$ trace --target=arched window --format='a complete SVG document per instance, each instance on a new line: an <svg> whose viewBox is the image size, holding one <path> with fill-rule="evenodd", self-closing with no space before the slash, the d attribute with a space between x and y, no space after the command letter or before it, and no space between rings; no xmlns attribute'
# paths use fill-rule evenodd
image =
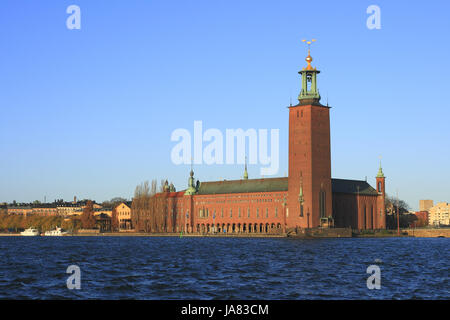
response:
<svg viewBox="0 0 450 320"><path fill-rule="evenodd" d="M382 191L382 184L380 180L378 183L378 192L381 193Z"/></svg>

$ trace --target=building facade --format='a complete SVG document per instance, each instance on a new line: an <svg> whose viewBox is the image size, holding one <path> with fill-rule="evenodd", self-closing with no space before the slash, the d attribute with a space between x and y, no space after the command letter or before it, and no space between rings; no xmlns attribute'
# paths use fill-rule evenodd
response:
<svg viewBox="0 0 450 320"><path fill-rule="evenodd" d="M80 215L82 214L83 210L86 206L87 200L83 200L76 203L59 201L56 201L52 203L35 203L15 205L8 205L7 210L8 214L17 215L27 216L31 215L42 216L62 216L64 217ZM93 208L98 211L98 210L102 209L102 206L96 203L93 203ZM109 210L109 215L111 215L111 210Z"/></svg>
<svg viewBox="0 0 450 320"><path fill-rule="evenodd" d="M176 193L166 180L164 192L154 195L164 205L152 208L153 212L146 213L148 219L157 215L164 224L163 232L223 233L285 233L301 228L333 227L350 227L354 229L382 229L386 228L385 189L385 178L381 166L376 177L376 188L372 187L364 180L331 179L330 131L330 107L321 104L317 81L319 70L311 66L312 58L308 49L307 66L300 71L301 79L301 89L298 99L298 104L289 106L289 176L284 178L248 179L247 166L244 170L244 178L240 180L224 181L195 182L193 169L191 170L187 189Z"/></svg>
<svg viewBox="0 0 450 320"><path fill-rule="evenodd" d="M132 230L131 209L131 202L123 202L121 203L115 207L119 224L119 231L125 231Z"/></svg>
<svg viewBox="0 0 450 320"><path fill-rule="evenodd" d="M419 211L427 211L432 207L434 206L433 200L419 200Z"/></svg>
<svg viewBox="0 0 450 320"><path fill-rule="evenodd" d="M450 225L450 204L445 202L441 202L428 209L429 215L429 224L433 226L448 225Z"/></svg>
<svg viewBox="0 0 450 320"><path fill-rule="evenodd" d="M414 212L414 215L417 217L417 221L415 223L415 227L424 227L429 225L429 212L427 211L417 211L419 212Z"/></svg>

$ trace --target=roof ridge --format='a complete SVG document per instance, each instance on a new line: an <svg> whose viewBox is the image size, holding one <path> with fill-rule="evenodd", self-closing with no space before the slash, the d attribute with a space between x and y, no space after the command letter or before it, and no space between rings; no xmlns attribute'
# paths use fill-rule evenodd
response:
<svg viewBox="0 0 450 320"><path fill-rule="evenodd" d="M221 182L219 183L228 182L241 182L248 183L252 181L272 180L279 179L288 179L288 177L270 177L272 178L267 178L249 179L245 179L227 180L221 180L209 181L205 181L201 182L201 184L210 183L216 183Z"/></svg>

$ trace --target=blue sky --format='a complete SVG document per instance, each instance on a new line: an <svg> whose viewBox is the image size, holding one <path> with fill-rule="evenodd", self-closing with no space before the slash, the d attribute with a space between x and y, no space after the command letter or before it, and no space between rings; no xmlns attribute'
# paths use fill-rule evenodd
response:
<svg viewBox="0 0 450 320"><path fill-rule="evenodd" d="M446 1L229 1L42 1L4 0L0 6L0 114L0 201L25 201L81 198L91 198L101 201L117 196L131 198L137 184L145 180L169 178L179 190L187 186L189 165L173 165L170 154L175 143L170 140L171 133L178 128L193 130L194 120L202 120L204 129L217 128L224 132L228 128L280 129L280 177L287 172L288 107L291 98L294 103L300 89L298 70L305 66L306 49L300 39L317 38L311 50L314 66L321 70L318 81L323 103L328 99L331 109L332 176L337 178L366 179L374 185L380 154L387 179L387 192L406 200L413 209L417 209L419 199L450 201L450 143L448 90L449 60L450 4ZM200 181L239 178L243 170L241 165L196 165L193 170ZM381 30L368 30L366 8L373 3L381 7ZM66 8L73 3L81 8L81 30L68 30ZM249 166L249 177L259 177L259 165Z"/></svg>

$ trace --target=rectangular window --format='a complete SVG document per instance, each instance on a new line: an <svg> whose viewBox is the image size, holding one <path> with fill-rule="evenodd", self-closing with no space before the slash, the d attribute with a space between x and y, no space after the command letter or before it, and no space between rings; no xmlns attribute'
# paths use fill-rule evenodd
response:
<svg viewBox="0 0 450 320"><path fill-rule="evenodd" d="M278 208L275 208L275 217L278 217Z"/></svg>
<svg viewBox="0 0 450 320"><path fill-rule="evenodd" d="M266 218L268 218L268 211L269 211L267 207L266 209Z"/></svg>
<svg viewBox="0 0 450 320"><path fill-rule="evenodd" d="M232 209L230 209L230 217L232 217Z"/></svg>
<svg viewBox="0 0 450 320"><path fill-rule="evenodd" d="M256 211L256 217L259 218L259 208L257 208Z"/></svg>
<svg viewBox="0 0 450 320"><path fill-rule="evenodd" d="M238 215L240 219L241 216L241 208L239 208Z"/></svg>

